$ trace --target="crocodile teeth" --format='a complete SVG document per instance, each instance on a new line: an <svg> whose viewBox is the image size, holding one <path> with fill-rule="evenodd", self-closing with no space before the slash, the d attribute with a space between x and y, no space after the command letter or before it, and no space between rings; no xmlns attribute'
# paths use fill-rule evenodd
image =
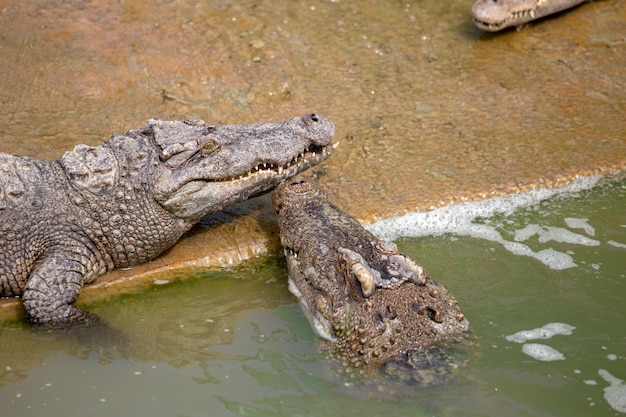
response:
<svg viewBox="0 0 626 417"><path fill-rule="evenodd" d="M301 152L283 165L279 167L276 163L260 162L246 173L233 175L233 177L215 180L219 182L236 181L250 180L262 173L262 178L268 178L274 175L292 175L298 172L301 166L318 162L332 153L339 142L335 144L320 147L312 146L308 149Z"/></svg>

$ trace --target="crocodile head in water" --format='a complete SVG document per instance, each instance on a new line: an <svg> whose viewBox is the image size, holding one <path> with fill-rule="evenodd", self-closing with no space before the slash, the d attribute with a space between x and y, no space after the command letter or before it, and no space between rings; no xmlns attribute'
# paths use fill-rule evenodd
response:
<svg viewBox="0 0 626 417"><path fill-rule="evenodd" d="M410 369L414 376L425 368L434 367L446 346L459 343L464 339L469 325L452 294L428 274L420 264L401 254L394 243L380 241L365 229L352 217L342 212L328 200L325 194L310 181L295 178L286 181L274 190L273 204L278 214L281 240L286 256L289 273L289 288L299 299L312 326L320 336L327 340L333 355L352 368L369 369ZM425 382L420 376L414 379Z"/></svg>
<svg viewBox="0 0 626 417"><path fill-rule="evenodd" d="M473 5L471 11L475 25L483 30L493 32L501 30L508 27L519 27L529 22L564 10L580 4L589 0L478 0Z"/></svg>
<svg viewBox="0 0 626 417"><path fill-rule="evenodd" d="M258 123L246 125L233 125L219 126L208 124L198 119L188 119L184 121L166 121L151 119L148 123L148 128L160 153L161 168L153 186L154 197L166 210L180 218L193 219L271 189L285 179L327 158L334 151L331 142L335 126L328 120L316 114L309 114L279 123Z"/></svg>

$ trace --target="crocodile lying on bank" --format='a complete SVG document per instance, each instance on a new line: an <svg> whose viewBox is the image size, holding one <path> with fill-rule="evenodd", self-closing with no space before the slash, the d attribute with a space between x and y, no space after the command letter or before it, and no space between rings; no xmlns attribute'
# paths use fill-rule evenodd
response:
<svg viewBox="0 0 626 417"><path fill-rule="evenodd" d="M334 126L330 121L313 113L280 123L216 126L194 118L183 121L149 120L146 127L113 136L98 147L79 145L56 161L43 161L0 153L0 296L21 296L28 319L35 324L57 326L98 320L95 316L78 309L73 304L82 287L111 269L129 267L151 260L173 244L204 215L271 189L287 178L327 158L334 149L330 141L334 133Z"/></svg>
<svg viewBox="0 0 626 417"><path fill-rule="evenodd" d="M478 0L473 6L471 11L475 25L483 30L492 32L501 30L505 28L514 26L519 27L529 22L576 6L589 0Z"/></svg>
<svg viewBox="0 0 626 417"><path fill-rule="evenodd" d="M451 293L428 274L420 264L399 253L395 244L381 241L365 229L352 217L342 212L328 200L325 194L310 181L295 178L284 182L274 190L272 201L278 215L281 243L284 248L289 274L289 288L299 299L312 326L319 335L327 341L332 355L350 367L365 370L377 369L387 373L403 370L410 380L426 383L431 378L423 371L443 371L452 365L446 352L453 345L462 346L466 339L469 324Z"/></svg>

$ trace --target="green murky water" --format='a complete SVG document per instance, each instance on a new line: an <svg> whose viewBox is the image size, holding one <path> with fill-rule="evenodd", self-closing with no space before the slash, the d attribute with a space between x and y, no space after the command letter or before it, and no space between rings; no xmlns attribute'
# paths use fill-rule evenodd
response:
<svg viewBox="0 0 626 417"><path fill-rule="evenodd" d="M111 328L80 334L52 334L36 332L20 321L0 324L0 399L4 415L87 416L135 415L176 416L282 415L287 416L383 415L406 416L446 415L487 416L612 416L626 411L626 334L624 330L626 286L626 179L566 197L557 197L517 211L513 216L498 216L478 221L498 231L506 240L522 242L536 252L549 248L568 255L577 266L556 270L531 257L515 255L496 242L453 235L398 240L402 250L424 263L428 270L455 293L481 344L474 358L449 385L436 388L396 387L397 395L386 394L386 389L356 387L337 377L318 353L318 342L286 286L286 269L281 259L262 260L245 267L158 286L143 294L120 297L89 307L107 321ZM562 323L576 328L571 333L520 343L505 338L520 331L539 328L550 323ZM522 352L533 342L556 350L564 359L543 362ZM569 243L558 242L560 236L569 236ZM528 234L533 227L544 233Z"/></svg>

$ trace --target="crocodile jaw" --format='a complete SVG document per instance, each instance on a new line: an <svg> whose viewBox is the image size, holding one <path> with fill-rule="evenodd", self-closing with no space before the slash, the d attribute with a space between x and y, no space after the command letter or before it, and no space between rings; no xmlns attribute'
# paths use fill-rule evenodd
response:
<svg viewBox="0 0 626 417"><path fill-rule="evenodd" d="M201 217L206 214L218 211L227 206L271 190L280 183L298 173L321 162L330 156L334 150L333 144L321 147L315 147L316 151L305 150L285 165L279 167L274 164L260 164L247 173L243 173L239 177L216 180L197 179L187 182L174 193L167 198L159 202L164 208L178 217L187 219Z"/></svg>
<svg viewBox="0 0 626 417"><path fill-rule="evenodd" d="M205 215L219 210L226 206L263 193L272 189L282 181L326 159L334 150L331 140L334 134L334 125L328 120L313 113L279 123L257 123L246 125L213 126L198 120L182 122L165 122L154 120L148 123L156 145L160 150L158 169L153 188L154 198L165 210L182 219L194 221Z"/></svg>
<svg viewBox="0 0 626 417"><path fill-rule="evenodd" d="M588 0L478 0L472 7L471 11L475 25L483 30L491 32L499 31L508 27L519 27L529 22L566 9L573 7Z"/></svg>

